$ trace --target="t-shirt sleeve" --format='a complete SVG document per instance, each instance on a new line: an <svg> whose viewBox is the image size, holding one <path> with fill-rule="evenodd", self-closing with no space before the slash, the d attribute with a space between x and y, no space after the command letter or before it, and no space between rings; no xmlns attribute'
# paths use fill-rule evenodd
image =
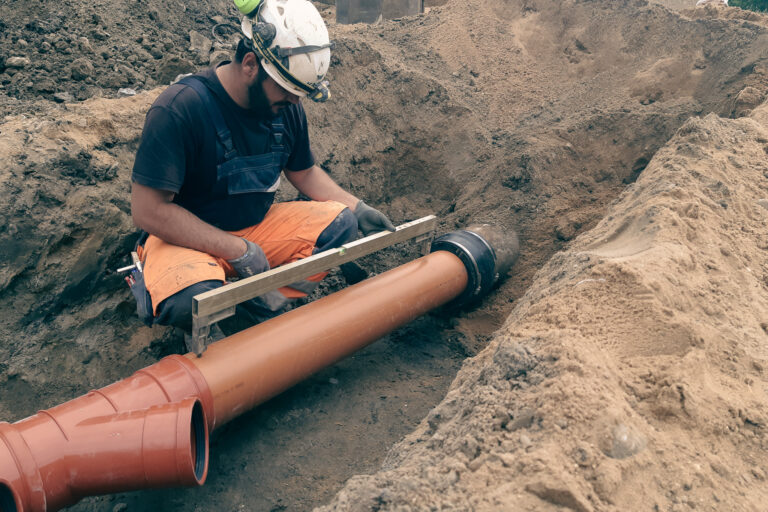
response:
<svg viewBox="0 0 768 512"><path fill-rule="evenodd" d="M191 147L189 138L184 136L183 124L176 114L164 106L153 106L148 112L134 164L132 175L132 181L149 187L178 193L184 182L187 161Z"/></svg>
<svg viewBox="0 0 768 512"><path fill-rule="evenodd" d="M306 115L300 102L295 108L291 108L286 116L287 127L290 131L294 139L292 151L287 161L285 168L289 171L301 171L311 168L315 163L315 159L311 150Z"/></svg>

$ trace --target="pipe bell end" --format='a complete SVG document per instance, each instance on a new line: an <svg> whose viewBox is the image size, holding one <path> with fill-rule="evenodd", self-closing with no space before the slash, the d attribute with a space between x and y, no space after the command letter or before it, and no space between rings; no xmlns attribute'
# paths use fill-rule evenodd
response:
<svg viewBox="0 0 768 512"><path fill-rule="evenodd" d="M452 232L435 239L431 247L431 252L442 250L450 252L459 257L464 264L468 275L468 283L464 292L448 304L448 308L458 308L478 300L487 294L497 282L504 279L519 256L519 240L517 234L512 230L503 231L488 224L471 225L465 229Z"/></svg>

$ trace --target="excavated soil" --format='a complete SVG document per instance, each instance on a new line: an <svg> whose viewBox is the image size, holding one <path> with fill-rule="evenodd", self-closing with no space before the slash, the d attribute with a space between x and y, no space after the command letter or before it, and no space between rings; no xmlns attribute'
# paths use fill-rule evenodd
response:
<svg viewBox="0 0 768 512"><path fill-rule="evenodd" d="M768 493L767 376L768 346L768 106L768 23L765 16L732 8L687 9L672 2L596 0L453 0L432 3L425 14L371 25L337 26L332 5L318 4L337 43L329 75L335 98L326 105L306 105L317 159L340 184L386 211L397 223L436 213L442 232L479 222L519 232L522 254L507 280L476 308L453 315L427 315L229 424L213 436L209 479L203 488L148 491L85 499L72 510L544 510L606 511L763 510ZM165 82L220 57L227 40L189 50L190 29L208 36L215 24L235 19L235 10L224 0L99 2L6 2L0 5L0 213L0 418L11 422L105 385L182 348L181 334L170 329L144 327L135 317L131 295L114 269L125 264L135 238L130 218L130 171L145 112ZM406 244L362 260L368 271L379 272L418 256L418 247ZM344 285L333 273L323 293Z"/></svg>

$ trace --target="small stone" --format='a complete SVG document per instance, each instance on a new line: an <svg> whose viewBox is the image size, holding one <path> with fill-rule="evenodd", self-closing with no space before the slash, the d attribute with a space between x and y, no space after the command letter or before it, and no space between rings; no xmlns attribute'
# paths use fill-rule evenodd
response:
<svg viewBox="0 0 768 512"><path fill-rule="evenodd" d="M112 512L126 512L128 509L128 505L125 503L118 503L113 507Z"/></svg>
<svg viewBox="0 0 768 512"><path fill-rule="evenodd" d="M110 38L110 34L104 31L99 28L96 28L90 32L91 37L96 40L99 41L105 41L109 39Z"/></svg>
<svg viewBox="0 0 768 512"><path fill-rule="evenodd" d="M34 90L40 93L53 93L56 89L56 85L54 81L50 79L45 78L37 81L33 83Z"/></svg>
<svg viewBox="0 0 768 512"><path fill-rule="evenodd" d="M142 48L138 48L140 49L137 49L135 54L139 61L144 62L146 62L153 59L153 56L148 52Z"/></svg>
<svg viewBox="0 0 768 512"><path fill-rule="evenodd" d="M756 107L761 104L764 99L763 93L758 89L751 86L747 86L738 94L734 102L734 106L732 114L736 117L743 117L747 115Z"/></svg>
<svg viewBox="0 0 768 512"><path fill-rule="evenodd" d="M43 41L38 47L38 52L42 54L45 54L50 52L53 50L53 46L49 43L47 41Z"/></svg>
<svg viewBox="0 0 768 512"><path fill-rule="evenodd" d="M646 446L646 442L642 435L622 423L615 426L611 434L612 441L609 447L603 452L608 456L617 459L622 459L630 457L643 450Z"/></svg>
<svg viewBox="0 0 768 512"><path fill-rule="evenodd" d="M511 432L522 429L526 429L532 426L535 420L535 412L531 409L524 409L514 415L513 419L506 424L505 429Z"/></svg>
<svg viewBox="0 0 768 512"><path fill-rule="evenodd" d="M766 209L768 209L768 199L761 199L757 201L757 203L758 205Z"/></svg>
<svg viewBox="0 0 768 512"><path fill-rule="evenodd" d="M16 43L18 47L22 48L26 48L27 47L29 43L25 40L23 39L19 39Z"/></svg>
<svg viewBox="0 0 768 512"><path fill-rule="evenodd" d="M94 51L87 37L81 37L77 39L79 47L82 52L89 53L94 53Z"/></svg>
<svg viewBox="0 0 768 512"><path fill-rule="evenodd" d="M58 39L53 44L54 48L61 54L67 55L72 53L68 42L63 39Z"/></svg>
<svg viewBox="0 0 768 512"><path fill-rule="evenodd" d="M525 434L521 434L519 440L520 438L520 442L523 447L523 448L527 448L531 446L532 442L530 438Z"/></svg>
<svg viewBox="0 0 768 512"><path fill-rule="evenodd" d="M129 88L120 88L118 91L118 95L125 96L134 96L138 93L135 89Z"/></svg>
<svg viewBox="0 0 768 512"><path fill-rule="evenodd" d="M189 31L190 45L189 50L193 52L197 52L203 55L207 56L211 49L212 45L212 41L206 37L202 34L194 30Z"/></svg>
<svg viewBox="0 0 768 512"><path fill-rule="evenodd" d="M581 224L566 217L559 220L555 227L555 235L559 241L570 241L578 234Z"/></svg>
<svg viewBox="0 0 768 512"><path fill-rule="evenodd" d="M118 73L108 73L100 77L100 82L103 87L112 89L119 88L130 85L130 82Z"/></svg>
<svg viewBox="0 0 768 512"><path fill-rule="evenodd" d="M182 59L176 56L165 57L156 72L156 78L159 83L170 83L174 78L180 74L193 72L196 70L196 66L191 62L185 59Z"/></svg>
<svg viewBox="0 0 768 512"><path fill-rule="evenodd" d="M31 60L25 57L21 57L15 56L17 57L10 57L6 60L5 65L7 68L16 69L21 69L25 68L31 64Z"/></svg>
<svg viewBox="0 0 768 512"><path fill-rule="evenodd" d="M157 46L152 46L148 48L147 49L148 53L155 59L161 59L165 55L165 51L161 48Z"/></svg>
<svg viewBox="0 0 768 512"><path fill-rule="evenodd" d="M329 383L333 385L337 385L339 384L339 380L335 378L329 378Z"/></svg>
<svg viewBox="0 0 768 512"><path fill-rule="evenodd" d="M84 58L79 58L74 61L71 66L71 75L73 79L78 80L83 80L93 74L94 70L92 63L88 59Z"/></svg>
<svg viewBox="0 0 768 512"><path fill-rule="evenodd" d="M115 71L125 77L131 83L137 83L143 81L143 77L133 69L123 64L116 65Z"/></svg>
<svg viewBox="0 0 768 512"><path fill-rule="evenodd" d="M74 98L72 94L68 92L58 92L53 95L54 100L58 103L68 103L74 101Z"/></svg>

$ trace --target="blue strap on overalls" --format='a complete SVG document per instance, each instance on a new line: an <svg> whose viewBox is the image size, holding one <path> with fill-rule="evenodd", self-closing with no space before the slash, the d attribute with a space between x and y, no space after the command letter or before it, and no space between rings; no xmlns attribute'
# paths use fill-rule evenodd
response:
<svg viewBox="0 0 768 512"><path fill-rule="evenodd" d="M228 161L238 156L238 154L233 142L232 135L211 90L203 83L203 78L192 75L179 80L177 83L191 87L199 96L213 124L222 147L217 149L218 163ZM273 122L271 132L271 144L270 153L285 153L286 149L283 144L285 129L285 125L281 122Z"/></svg>

